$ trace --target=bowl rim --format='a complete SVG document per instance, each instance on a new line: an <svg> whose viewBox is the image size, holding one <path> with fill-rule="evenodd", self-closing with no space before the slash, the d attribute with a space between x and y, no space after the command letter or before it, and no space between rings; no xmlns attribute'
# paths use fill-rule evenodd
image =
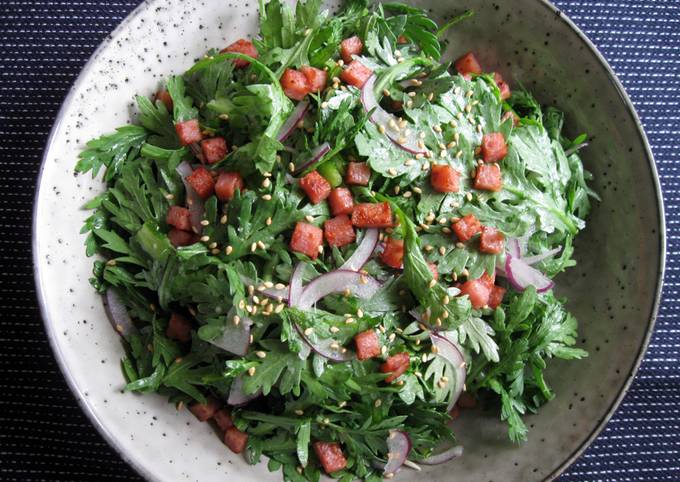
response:
<svg viewBox="0 0 680 482"><path fill-rule="evenodd" d="M149 9L154 2L147 0L135 7L101 42L83 66L64 99L56 116L45 145L37 178L32 213L32 252L33 270L37 301L49 343L61 372L81 409L98 432L123 460L145 479L155 481L160 479L129 455L119 443L118 439L112 434L80 391L69 369L57 339L53 324L48 316L45 288L42 281L41 264L37 256L37 209L46 162L56 140L56 134L64 119L67 108L74 100L76 91L84 82L85 74L93 68L98 57L133 20ZM551 473L543 481L552 481L558 477L581 456L602 431L617 410L628 391L638 371L648 347L653 333L661 301L666 257L666 231L665 214L662 191L653 153L639 116L630 98L617 75L603 55L583 31L560 9L548 0L533 0L553 13L574 32L595 57L607 73L611 86L616 89L629 114L635 122L637 133L644 148L648 165L651 172L659 219L659 264L657 268L657 280L652 307L645 336L626 379L604 416L593 428L588 437Z"/></svg>

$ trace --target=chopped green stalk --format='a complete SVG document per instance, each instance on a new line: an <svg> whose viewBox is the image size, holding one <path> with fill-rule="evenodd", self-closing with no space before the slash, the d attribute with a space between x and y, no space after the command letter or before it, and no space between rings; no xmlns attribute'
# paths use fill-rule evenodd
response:
<svg viewBox="0 0 680 482"><path fill-rule="evenodd" d="M330 183L333 188L337 187L341 185L343 181L343 175L341 169L343 161L339 156L335 156L319 165L317 169L320 174Z"/></svg>

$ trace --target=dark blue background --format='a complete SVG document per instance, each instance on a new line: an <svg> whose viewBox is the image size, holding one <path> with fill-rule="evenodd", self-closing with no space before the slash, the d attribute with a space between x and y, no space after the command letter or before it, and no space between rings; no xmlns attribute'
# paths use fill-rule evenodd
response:
<svg viewBox="0 0 680 482"><path fill-rule="evenodd" d="M0 480L130 481L139 479L100 438L77 406L56 365L46 339L35 300L30 253L30 226L34 186L44 145L61 102L87 59L103 38L140 2L136 0L42 1L0 0L0 313ZM562 477L563 481L680 481L680 325L678 299L680 196L675 192L680 180L678 145L680 138L680 0L610 0L592 1L556 0L557 4L586 32L608 59L632 98L649 136L663 185L668 229L668 258L663 302L652 344L630 393L604 432L578 462Z"/></svg>

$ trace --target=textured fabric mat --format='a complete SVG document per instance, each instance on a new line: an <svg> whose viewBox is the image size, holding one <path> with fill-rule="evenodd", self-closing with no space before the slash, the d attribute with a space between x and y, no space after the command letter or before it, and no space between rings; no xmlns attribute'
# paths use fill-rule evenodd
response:
<svg viewBox="0 0 680 482"><path fill-rule="evenodd" d="M60 105L74 79L99 42L140 2L133 0L39 0L0 0L0 251L0 469L0 481L132 481L140 478L109 448L81 412L60 373L46 339L35 298L31 262L31 216L35 181L45 141ZM589 450L560 479L566 481L680 481L680 311L678 290L680 269L680 195L675 191L680 184L679 153L680 133L680 0L558 0L554 1L587 33L608 59L632 97L647 130L663 185L668 227L668 259L663 303L653 340L633 387L611 422Z"/></svg>

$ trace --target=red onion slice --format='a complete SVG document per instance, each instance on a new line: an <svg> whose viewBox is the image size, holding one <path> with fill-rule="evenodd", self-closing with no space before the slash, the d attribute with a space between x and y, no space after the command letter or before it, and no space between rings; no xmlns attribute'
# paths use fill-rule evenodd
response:
<svg viewBox="0 0 680 482"><path fill-rule="evenodd" d="M261 395L261 390L249 395L244 393L243 388L243 377L236 377L232 383L228 397L227 402L230 406L239 407L245 405L251 401L257 398Z"/></svg>
<svg viewBox="0 0 680 482"><path fill-rule="evenodd" d="M459 444L441 452L433 455L425 459L420 461L421 464L428 465L438 465L449 461L461 456L463 453L463 447Z"/></svg>
<svg viewBox="0 0 680 482"><path fill-rule="evenodd" d="M292 305L304 310L309 309L313 306L321 299L328 295L335 293L340 293L347 289L355 296L363 299L367 299L371 297L377 292L381 285L378 281L371 277L354 271L344 270L338 270L322 275L316 278L305 287L296 304Z"/></svg>
<svg viewBox="0 0 680 482"><path fill-rule="evenodd" d="M251 327L253 323L251 319L246 317L238 318L238 322L235 322L236 311L232 307L227 316L227 322L221 336L208 342L224 350L239 356L243 356L247 353L250 343Z"/></svg>
<svg viewBox="0 0 680 482"><path fill-rule="evenodd" d="M505 271L507 278L515 289L522 291L529 286L534 286L539 293L545 292L551 289L554 285L552 280L539 271L528 264L523 259L513 257L509 252L506 256Z"/></svg>
<svg viewBox="0 0 680 482"><path fill-rule="evenodd" d="M340 270L359 271L364 266L375 250L379 237L379 230L374 228L365 230L363 239L350 258L346 260L344 264L339 268Z"/></svg>
<svg viewBox="0 0 680 482"><path fill-rule="evenodd" d="M562 248L561 246L554 248L545 252L532 256L522 258L522 261L529 265L532 265L542 261L560 252Z"/></svg>
<svg viewBox="0 0 680 482"><path fill-rule="evenodd" d="M387 439L388 457L387 463L384 467L384 475L395 474L400 469L407 459L412 447L412 444L410 438L407 433L399 430L391 430Z"/></svg>
<svg viewBox="0 0 680 482"><path fill-rule="evenodd" d="M507 251L513 256L519 258L521 258L522 254L522 252L519 240L516 238L512 238L507 240Z"/></svg>
<svg viewBox="0 0 680 482"><path fill-rule="evenodd" d="M437 348L437 354L446 360L450 364L454 371L455 375L455 380L450 381L455 384L446 412L450 412L458 399L464 388L466 376L466 369L465 360L461 350L456 345L453 341L438 333L431 333L430 337L433 345Z"/></svg>
<svg viewBox="0 0 680 482"><path fill-rule="evenodd" d="M108 288L106 292L105 299L106 301L105 308L111 323L116 332L125 339L132 333L136 331L136 329L128 312L126 307L118 293L112 288Z"/></svg>
<svg viewBox="0 0 680 482"><path fill-rule="evenodd" d="M281 128L279 132L278 139L279 142L284 142L291 134L295 129L300 120L303 119L309 108L309 102L303 101L298 103L294 110L291 113Z"/></svg>
<svg viewBox="0 0 680 482"><path fill-rule="evenodd" d="M204 201L191 186L186 179L193 171L190 165L185 160L176 167L176 172L180 174L185 188L186 196L186 203L191 215L191 222L193 231L199 235L202 231L201 221L203 220L204 212Z"/></svg>
<svg viewBox="0 0 680 482"><path fill-rule="evenodd" d="M294 324L295 328L299 335L314 352L333 362L344 362L352 360L354 357L354 353L350 352L349 350L333 346L336 341L331 339L326 339L316 343L310 340L304 333L304 332L298 324Z"/></svg>
<svg viewBox="0 0 680 482"><path fill-rule="evenodd" d="M373 111L370 116L370 120L379 127L384 127L386 136L399 148L412 154L424 154L426 150L422 140L418 137L418 133L413 125L409 124L403 128L399 128L399 119L395 116L382 109L375 95L374 88L376 80L376 76L372 75L365 83L361 91L361 99L364 109L367 113Z"/></svg>
<svg viewBox="0 0 680 482"><path fill-rule="evenodd" d="M297 305L302 294L303 288L303 277L305 266L305 264L301 262L302 263L298 263L293 271L289 284L289 289L288 298L289 306L293 307Z"/></svg>
<svg viewBox="0 0 680 482"><path fill-rule="evenodd" d="M294 173L296 174L301 172L317 163L323 156L331 150L330 145L326 142L325 142L314 149L311 153L310 157L299 165L295 169Z"/></svg>

